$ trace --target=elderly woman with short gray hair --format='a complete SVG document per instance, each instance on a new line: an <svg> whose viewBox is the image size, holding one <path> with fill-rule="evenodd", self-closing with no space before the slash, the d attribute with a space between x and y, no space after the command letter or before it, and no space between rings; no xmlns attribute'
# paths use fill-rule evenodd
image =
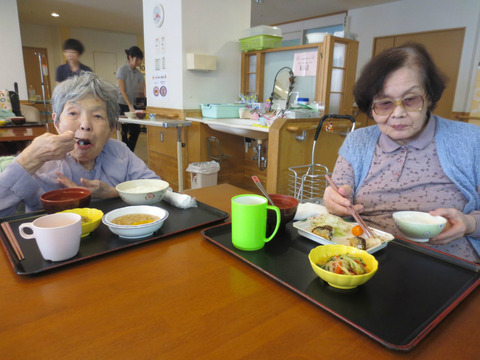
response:
<svg viewBox="0 0 480 360"><path fill-rule="evenodd" d="M122 182L142 178L160 178L144 164L125 144L110 137L117 124L118 116L117 91L115 86L90 72L86 72L81 75L64 81L55 88L52 98L52 116L57 134L46 133L34 139L0 175L0 217L14 214L18 205L23 202L27 212L42 209L40 195L44 192L65 187L86 187L92 192L92 198L103 199L119 196L114 186Z"/></svg>

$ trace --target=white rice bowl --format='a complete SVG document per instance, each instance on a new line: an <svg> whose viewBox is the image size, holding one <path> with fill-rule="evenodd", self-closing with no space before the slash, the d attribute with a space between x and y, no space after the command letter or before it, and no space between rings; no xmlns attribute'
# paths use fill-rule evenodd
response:
<svg viewBox="0 0 480 360"><path fill-rule="evenodd" d="M128 239L135 239L152 235L160 229L169 215L168 211L162 208L154 206L141 205L139 206L128 206L113 210L103 216L102 221L112 232L120 237ZM137 225L119 225L112 222L112 220L124 215L128 215L129 214L145 214L157 216L159 219L149 223Z"/></svg>
<svg viewBox="0 0 480 360"><path fill-rule="evenodd" d="M133 205L152 205L160 202L164 197L166 192L169 187L169 183L165 181L157 179L140 179L123 182L117 185L116 188L122 200L128 204Z"/></svg>

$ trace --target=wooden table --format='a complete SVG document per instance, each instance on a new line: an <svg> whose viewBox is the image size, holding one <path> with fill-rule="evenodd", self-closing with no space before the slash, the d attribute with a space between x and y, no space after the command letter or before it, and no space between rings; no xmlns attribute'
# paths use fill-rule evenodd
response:
<svg viewBox="0 0 480 360"><path fill-rule="evenodd" d="M405 353L391 351L237 259L202 238L199 231L195 230L164 240L150 243L38 276L22 277L14 273L4 251L0 256L0 358L5 359L305 359L474 359L479 358L480 320L480 291L475 291L411 352ZM187 191L200 201L230 212L230 197L246 191L224 184L212 187Z"/></svg>
<svg viewBox="0 0 480 360"><path fill-rule="evenodd" d="M27 125L16 126L0 127L0 142L15 141L29 141L34 139L34 138L47 132L46 125L44 124L39 124L31 125L25 124Z"/></svg>

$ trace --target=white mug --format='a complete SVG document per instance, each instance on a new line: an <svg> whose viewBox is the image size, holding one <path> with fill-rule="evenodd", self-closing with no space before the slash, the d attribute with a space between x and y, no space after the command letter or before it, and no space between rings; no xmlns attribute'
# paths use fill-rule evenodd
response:
<svg viewBox="0 0 480 360"><path fill-rule="evenodd" d="M30 223L24 223L20 225L19 230L21 236L26 239L31 239L35 238L39 249L44 259L54 261L61 261L71 258L77 254L79 250L82 229L81 228L82 223L80 214L70 213L56 213L40 217ZM26 228L32 230L33 234L28 234L23 230Z"/></svg>

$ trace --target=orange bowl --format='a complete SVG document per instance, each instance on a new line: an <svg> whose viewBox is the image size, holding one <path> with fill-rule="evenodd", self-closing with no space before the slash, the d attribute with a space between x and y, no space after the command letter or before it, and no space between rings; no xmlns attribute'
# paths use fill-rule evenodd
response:
<svg viewBox="0 0 480 360"><path fill-rule="evenodd" d="M62 189L52 190L41 195L40 199L47 213L53 213L69 209L77 208L81 208L88 207L90 203L91 197L91 193L88 189L82 188L64 188Z"/></svg>

